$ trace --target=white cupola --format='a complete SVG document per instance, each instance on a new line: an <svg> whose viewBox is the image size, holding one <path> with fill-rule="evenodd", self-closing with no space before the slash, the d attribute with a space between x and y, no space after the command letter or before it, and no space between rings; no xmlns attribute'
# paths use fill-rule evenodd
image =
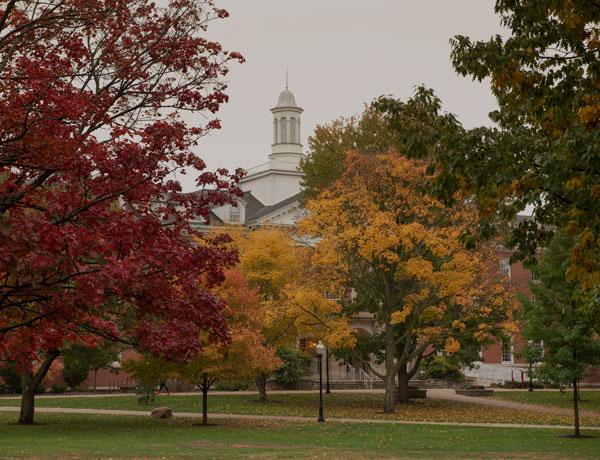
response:
<svg viewBox="0 0 600 460"><path fill-rule="evenodd" d="M273 137L272 152L269 156L269 159L290 162L298 164L304 156L302 151L301 136L301 115L304 110L296 104L295 95L287 88L280 93L277 104L271 111L273 115Z"/></svg>
<svg viewBox="0 0 600 460"><path fill-rule="evenodd" d="M247 174L240 182L240 188L245 192L251 192L264 206L270 206L284 202L300 192L303 174L299 167L301 161L304 157L301 141L301 115L304 110L297 105L294 94L289 90L286 83L286 89L280 93L276 106L271 109L273 116L273 141L267 162L247 170Z"/></svg>

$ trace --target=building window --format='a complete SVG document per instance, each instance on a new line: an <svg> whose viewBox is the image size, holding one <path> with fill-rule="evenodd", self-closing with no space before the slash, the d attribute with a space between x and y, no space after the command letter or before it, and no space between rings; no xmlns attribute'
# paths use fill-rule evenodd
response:
<svg viewBox="0 0 600 460"><path fill-rule="evenodd" d="M293 116L290 120L290 142L292 143L296 143L296 120Z"/></svg>
<svg viewBox="0 0 600 460"><path fill-rule="evenodd" d="M299 347L300 350L305 352L308 351L308 339L304 338L300 338L298 343Z"/></svg>
<svg viewBox="0 0 600 460"><path fill-rule="evenodd" d="M281 118L280 123L280 135L281 143L287 143L288 141L288 134L287 136L288 129L287 122L286 118Z"/></svg>
<svg viewBox="0 0 600 460"><path fill-rule="evenodd" d="M531 281L536 282L540 281L539 280L539 276L536 273L532 271L531 274Z"/></svg>
<svg viewBox="0 0 600 460"><path fill-rule="evenodd" d="M238 207L231 206L229 212L229 222L234 223L239 223L240 221L241 214L240 212L240 208Z"/></svg>
<svg viewBox="0 0 600 460"><path fill-rule="evenodd" d="M501 348L501 355L502 363L513 363L513 352L512 339L510 338L504 338L502 339Z"/></svg>
<svg viewBox="0 0 600 460"><path fill-rule="evenodd" d="M510 280L511 276L511 269L510 262L508 258L500 260L500 272L504 275L508 277Z"/></svg>

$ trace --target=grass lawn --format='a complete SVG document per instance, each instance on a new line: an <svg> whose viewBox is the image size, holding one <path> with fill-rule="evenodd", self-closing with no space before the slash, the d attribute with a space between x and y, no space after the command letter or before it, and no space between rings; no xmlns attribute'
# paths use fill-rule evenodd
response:
<svg viewBox="0 0 600 460"><path fill-rule="evenodd" d="M600 438L574 440L560 436L553 430L481 428L447 426L351 424L333 423L301 423L220 421L219 425L207 427L194 426L192 421L184 419L156 420L146 417L51 414L38 414L38 425L24 427L12 424L15 414L0 413L0 458L71 459L194 458L226 459L247 458L332 458L349 459L394 458L481 458L498 459L503 458L552 459L597 458L600 451Z"/></svg>
<svg viewBox="0 0 600 460"><path fill-rule="evenodd" d="M525 390L519 391L495 392L494 398L524 403L535 404L552 407L572 409L573 405L572 390L568 389L563 393L559 391L538 391L530 392ZM588 391L582 390L580 398L580 409L598 411L600 417L600 391Z"/></svg>
<svg viewBox="0 0 600 460"><path fill-rule="evenodd" d="M378 418L418 421L432 421L455 422L555 424L569 425L573 422L570 416L511 410L468 403L437 400L417 400L405 405L398 405L395 415L382 414L383 394L363 393L333 393L324 397L325 417ZM218 413L268 415L317 416L318 395L314 393L299 393L294 394L272 394L268 403L259 402L256 395L247 394L213 395L209 396L209 412ZM147 410L160 406L168 406L177 412L200 412L201 396L160 396L148 406L138 404L136 395L126 396L89 398L73 397L38 398L35 403L39 407L91 408L104 409ZM584 417L581 425L600 426L600 417L589 418ZM0 399L0 406L19 405L19 400Z"/></svg>

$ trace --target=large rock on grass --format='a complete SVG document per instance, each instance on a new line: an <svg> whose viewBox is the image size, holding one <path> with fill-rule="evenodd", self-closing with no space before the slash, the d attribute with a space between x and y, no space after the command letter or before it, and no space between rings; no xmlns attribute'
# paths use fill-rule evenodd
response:
<svg viewBox="0 0 600 460"><path fill-rule="evenodd" d="M152 418L165 419L172 418L173 414L172 409L168 407L158 407L154 409L153 409L151 413Z"/></svg>

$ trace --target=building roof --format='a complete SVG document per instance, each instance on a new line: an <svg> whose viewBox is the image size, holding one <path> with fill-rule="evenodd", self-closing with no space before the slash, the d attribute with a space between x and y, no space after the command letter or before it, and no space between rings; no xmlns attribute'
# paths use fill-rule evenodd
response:
<svg viewBox="0 0 600 460"><path fill-rule="evenodd" d="M207 224L213 226L221 226L225 225L225 222L220 218L211 210L209 214L209 216Z"/></svg>
<svg viewBox="0 0 600 460"><path fill-rule="evenodd" d="M289 107L296 108L298 107L293 93L287 89L280 93L277 104L275 108L285 108Z"/></svg>
<svg viewBox="0 0 600 460"><path fill-rule="evenodd" d="M297 194L283 200L270 206L266 206L261 209L257 212L253 214L247 214L246 222L256 220L280 210L293 203L299 201L302 196L302 192Z"/></svg>
<svg viewBox="0 0 600 460"><path fill-rule="evenodd" d="M251 191L247 191L243 193L243 198L246 203L246 216L251 216L257 213L261 210L265 208L265 205L253 195Z"/></svg>

